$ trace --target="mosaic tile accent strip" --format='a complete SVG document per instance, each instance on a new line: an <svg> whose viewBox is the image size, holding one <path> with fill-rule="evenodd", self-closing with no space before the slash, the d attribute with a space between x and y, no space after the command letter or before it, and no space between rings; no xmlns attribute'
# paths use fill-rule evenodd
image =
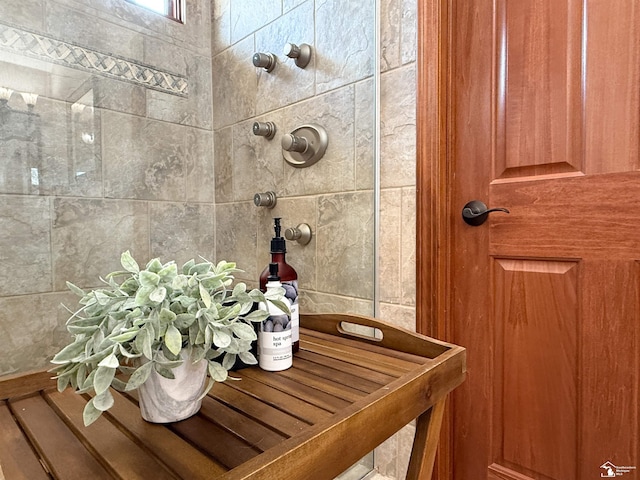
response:
<svg viewBox="0 0 640 480"><path fill-rule="evenodd" d="M188 96L188 79L184 76L157 69L128 59L82 47L39 34L23 30L4 24L0 23L0 47L28 56L97 74L130 82L167 93L182 96Z"/></svg>

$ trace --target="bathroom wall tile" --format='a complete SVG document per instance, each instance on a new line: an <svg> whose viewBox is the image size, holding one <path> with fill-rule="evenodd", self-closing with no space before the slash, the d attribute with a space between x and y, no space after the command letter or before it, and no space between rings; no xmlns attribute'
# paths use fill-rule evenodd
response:
<svg viewBox="0 0 640 480"><path fill-rule="evenodd" d="M398 432L398 448L397 469L396 478L401 479L406 478L409 465L410 457L416 432L415 421L406 426Z"/></svg>
<svg viewBox="0 0 640 480"><path fill-rule="evenodd" d="M211 86L211 68L209 58L192 55L180 49L181 57L186 63L186 75L189 83L188 96L182 97L151 89L147 89L147 107L148 117L175 123L194 126L202 128L211 129L212 125L212 114L213 108Z"/></svg>
<svg viewBox="0 0 640 480"><path fill-rule="evenodd" d="M97 108L112 110L135 115L146 116L146 88L142 86L133 84L119 80L107 78L95 75L92 79L93 99L93 105Z"/></svg>
<svg viewBox="0 0 640 480"><path fill-rule="evenodd" d="M360 190L367 189L372 189L374 184L374 164L375 140L374 136L375 94L372 78L355 84L355 149L356 189Z"/></svg>
<svg viewBox="0 0 640 480"><path fill-rule="evenodd" d="M373 291L373 212L371 207L373 198L371 191L320 196L318 201L317 254L317 287L319 291L370 299Z"/></svg>
<svg viewBox="0 0 640 480"><path fill-rule="evenodd" d="M256 70L252 63L252 57L254 53L254 37L249 37L230 48L213 57L212 63L213 89L213 122L214 130L254 116L256 108L257 75Z"/></svg>
<svg viewBox="0 0 640 480"><path fill-rule="evenodd" d="M103 130L105 177L105 196L113 198L128 198L181 201L185 200L185 176L186 154L185 135L187 127L183 127L173 124L111 112L103 112Z"/></svg>
<svg viewBox="0 0 640 480"><path fill-rule="evenodd" d="M401 55L402 15L402 0L382 0L380 4L381 8L381 18L386 20L381 22L381 40L380 44L381 48L381 70L384 71L400 66L401 62Z"/></svg>
<svg viewBox="0 0 640 480"><path fill-rule="evenodd" d="M233 126L233 197L235 201L252 200L255 193L273 190L278 194L283 184L283 166L282 149L280 143L280 139L283 133L282 128L282 115L279 111L262 117L254 118L248 121L241 122ZM252 128L254 121L266 122L267 121L275 123L276 127L276 137L270 140L264 137L253 135Z"/></svg>
<svg viewBox="0 0 640 480"><path fill-rule="evenodd" d="M34 29L40 31L44 30L44 12L45 14L44 0L26 0L18 2L10 2L12 1L3 2L2 9L2 17L0 21L16 25L21 25L27 28Z"/></svg>
<svg viewBox="0 0 640 480"><path fill-rule="evenodd" d="M417 0L402 0L402 24L401 47L401 53L402 63L405 64L415 61L417 57Z"/></svg>
<svg viewBox="0 0 640 480"><path fill-rule="evenodd" d="M117 26L110 22L99 19L92 15L83 13L76 9L67 8L54 2L47 2L46 31L57 39L63 39L68 42L98 50L105 53L109 53L133 59L142 58L143 50L143 37L136 32Z"/></svg>
<svg viewBox="0 0 640 480"><path fill-rule="evenodd" d="M373 302L369 300L360 299L352 297L339 296L313 291L302 290L300 300L301 313L349 313L369 316L373 316Z"/></svg>
<svg viewBox="0 0 640 480"><path fill-rule="evenodd" d="M151 246L151 257L159 257L163 263L174 259L179 267L192 258L199 262L200 256L213 262L215 249L214 234L214 209L213 205L157 202L151 202L149 215Z"/></svg>
<svg viewBox="0 0 640 480"><path fill-rule="evenodd" d="M0 349L3 353L0 357L0 376L9 374L13 374L51 367L50 361L52 357L70 341L72 337L66 330L65 323L70 313L60 304L63 303L73 309L77 308L77 297L68 291L59 293L31 295L27 303L23 296L0 298Z"/></svg>
<svg viewBox="0 0 640 480"><path fill-rule="evenodd" d="M415 171L416 151L415 143L416 129L416 115L415 94L416 76L415 63L404 67L390 71L382 75L381 84L381 184L383 188L390 187L406 186L415 184L416 169Z"/></svg>
<svg viewBox="0 0 640 480"><path fill-rule="evenodd" d="M291 132L302 125L313 123L324 127L328 135L328 146L324 156L316 164L306 168L298 168L285 164L284 176L285 180L280 190L284 196L307 195L322 193L351 191L355 188L354 112L355 93L352 85L318 96L306 101L297 103L283 110L283 123L281 132Z"/></svg>
<svg viewBox="0 0 640 480"><path fill-rule="evenodd" d="M315 71L314 22L314 10L313 2L308 2L290 11L265 27L256 32L256 52L270 52L277 56L277 64L272 72L267 72L263 69L257 69L258 80L257 85L258 90L257 94L256 113L261 114L290 104L315 94ZM294 60L285 56L283 52L286 43L293 43L299 45L303 43L311 45L312 55L310 63L303 69L296 66Z"/></svg>
<svg viewBox="0 0 640 480"><path fill-rule="evenodd" d="M120 256L123 251L130 250L133 256L142 264L149 259L149 230L148 207L146 202L118 200L55 198L51 241L53 252L54 290L65 290L67 280L81 287L100 285L99 277L120 269Z"/></svg>
<svg viewBox="0 0 640 480"><path fill-rule="evenodd" d="M256 282L259 276L256 266L257 232L257 209L252 202L241 202L216 206L215 216L216 228L216 261L224 260L236 263L244 272L237 274L236 278L251 282Z"/></svg>
<svg viewBox="0 0 640 480"><path fill-rule="evenodd" d="M324 92L370 76L373 72L374 43L373 45L375 21L374 15L375 11L373 0L362 0L345 2L341 0L316 0L316 87L318 92Z"/></svg>
<svg viewBox="0 0 640 480"><path fill-rule="evenodd" d="M212 55L216 55L231 45L231 29L230 6L231 0L216 0L211 3L211 38L212 36L211 51Z"/></svg>
<svg viewBox="0 0 640 480"><path fill-rule="evenodd" d="M167 35L177 43L184 47L191 49L196 53L200 55L210 55L211 41L211 0L191 0L185 3L185 12L184 23L179 23L171 20L167 20L163 23L164 29L163 33Z"/></svg>
<svg viewBox="0 0 640 480"><path fill-rule="evenodd" d="M209 131L195 128L187 128L185 132L185 142L186 158L185 166L186 184L186 200L189 202L195 202L214 203L214 183L213 144L213 133Z"/></svg>
<svg viewBox="0 0 640 480"><path fill-rule="evenodd" d="M230 10L231 20L231 39L232 43L236 42L259 29L274 20L282 14L282 0L262 0L258 2L243 0L231 0Z"/></svg>
<svg viewBox="0 0 640 480"><path fill-rule="evenodd" d="M50 235L50 204L48 198L38 197L12 196L0 196L0 263L3 267L0 271L0 296L21 295L49 291L52 285L52 273Z"/></svg>
<svg viewBox="0 0 640 480"><path fill-rule="evenodd" d="M414 307L409 307L401 305L385 303L383 301L380 305L380 318L385 321L391 323L396 326L412 331L416 331L416 311Z"/></svg>
<svg viewBox="0 0 640 480"><path fill-rule="evenodd" d="M402 221L402 189L383 189L380 195L380 242L379 269L378 273L380 280L380 301L390 303L400 303L403 290L401 256L402 232L405 225Z"/></svg>
<svg viewBox="0 0 640 480"><path fill-rule="evenodd" d="M306 1L309 3L313 3L313 0L283 0L283 9L285 13Z"/></svg>
<svg viewBox="0 0 640 480"><path fill-rule="evenodd" d="M398 435L397 433L388 438L388 439L375 449L374 454L376 469L381 474L395 479L397 470L398 444Z"/></svg>
<svg viewBox="0 0 640 480"><path fill-rule="evenodd" d="M257 240L257 257L258 261L257 269L260 273L268 264L270 260L270 242L274 235L273 219L277 217L281 218L282 236L285 236L285 230L294 227L302 223L308 224L312 232L311 241L306 245L301 245L296 241L286 241L287 254L286 255L287 263L294 267L298 275L300 289L316 290L316 250L317 246L316 237L317 226L316 221L316 197L298 197L296 198L280 198L273 209L259 208L257 213L258 225Z"/></svg>
<svg viewBox="0 0 640 480"><path fill-rule="evenodd" d="M214 153L213 157L214 161L215 199L216 203L225 203L233 201L234 194L233 187L233 127L228 127L214 132Z"/></svg>
<svg viewBox="0 0 640 480"><path fill-rule="evenodd" d="M402 219L401 269L402 293L402 304L406 306L415 306L416 300L416 193L416 189L413 187L402 189Z"/></svg>

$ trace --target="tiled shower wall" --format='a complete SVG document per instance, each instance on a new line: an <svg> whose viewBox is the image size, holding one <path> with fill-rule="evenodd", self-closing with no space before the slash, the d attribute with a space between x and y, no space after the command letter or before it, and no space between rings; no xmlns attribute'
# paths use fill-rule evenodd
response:
<svg viewBox="0 0 640 480"><path fill-rule="evenodd" d="M189 29L121 0L7 0L0 3L0 87L14 89L9 101L0 107L0 217L0 375L44 367L48 359L68 340L63 324L69 315L59 304L77 305L77 299L66 290L66 280L84 287L99 286L99 276L119 269L119 254L128 248L141 261L157 256L182 262L197 254L213 259L215 253L210 28L210 0L188 0ZM35 107L27 106L20 92L39 94Z"/></svg>

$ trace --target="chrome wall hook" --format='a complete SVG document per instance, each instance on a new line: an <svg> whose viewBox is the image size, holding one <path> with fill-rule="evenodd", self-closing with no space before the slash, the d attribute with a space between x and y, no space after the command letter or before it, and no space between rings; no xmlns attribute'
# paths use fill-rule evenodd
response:
<svg viewBox="0 0 640 480"><path fill-rule="evenodd" d="M255 53L252 58L253 65L258 68L264 68L267 72L271 72L275 67L276 63L276 57L271 53Z"/></svg>
<svg viewBox="0 0 640 480"><path fill-rule="evenodd" d="M299 46L291 43L287 43L284 48L284 55L295 60L296 65L300 68L304 69L310 62L311 56L312 51L310 45L304 43Z"/></svg>

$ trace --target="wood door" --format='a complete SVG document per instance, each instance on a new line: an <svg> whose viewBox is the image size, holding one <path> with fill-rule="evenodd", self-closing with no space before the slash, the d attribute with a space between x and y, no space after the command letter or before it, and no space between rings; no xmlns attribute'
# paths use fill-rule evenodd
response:
<svg viewBox="0 0 640 480"><path fill-rule="evenodd" d="M438 97L426 82L433 60L421 54L421 100L439 100L438 106L419 106L419 117L436 125L422 128L423 141L419 166L419 196L432 208L419 212L419 286L429 290L418 297L419 328L468 348L468 378L453 394L448 422L450 441L442 452L455 480L586 480L607 475L606 461L618 467L639 467L622 473L622 478L640 478L639 403L640 157L640 4L634 0L434 0L423 7L422 41L431 41L430 51L440 55ZM468 226L461 219L462 208L469 200L481 200L491 207L507 207L511 214L493 213L483 226ZM426 11L438 14L438 21L426 19ZM440 468L441 478L449 478L447 468Z"/></svg>

